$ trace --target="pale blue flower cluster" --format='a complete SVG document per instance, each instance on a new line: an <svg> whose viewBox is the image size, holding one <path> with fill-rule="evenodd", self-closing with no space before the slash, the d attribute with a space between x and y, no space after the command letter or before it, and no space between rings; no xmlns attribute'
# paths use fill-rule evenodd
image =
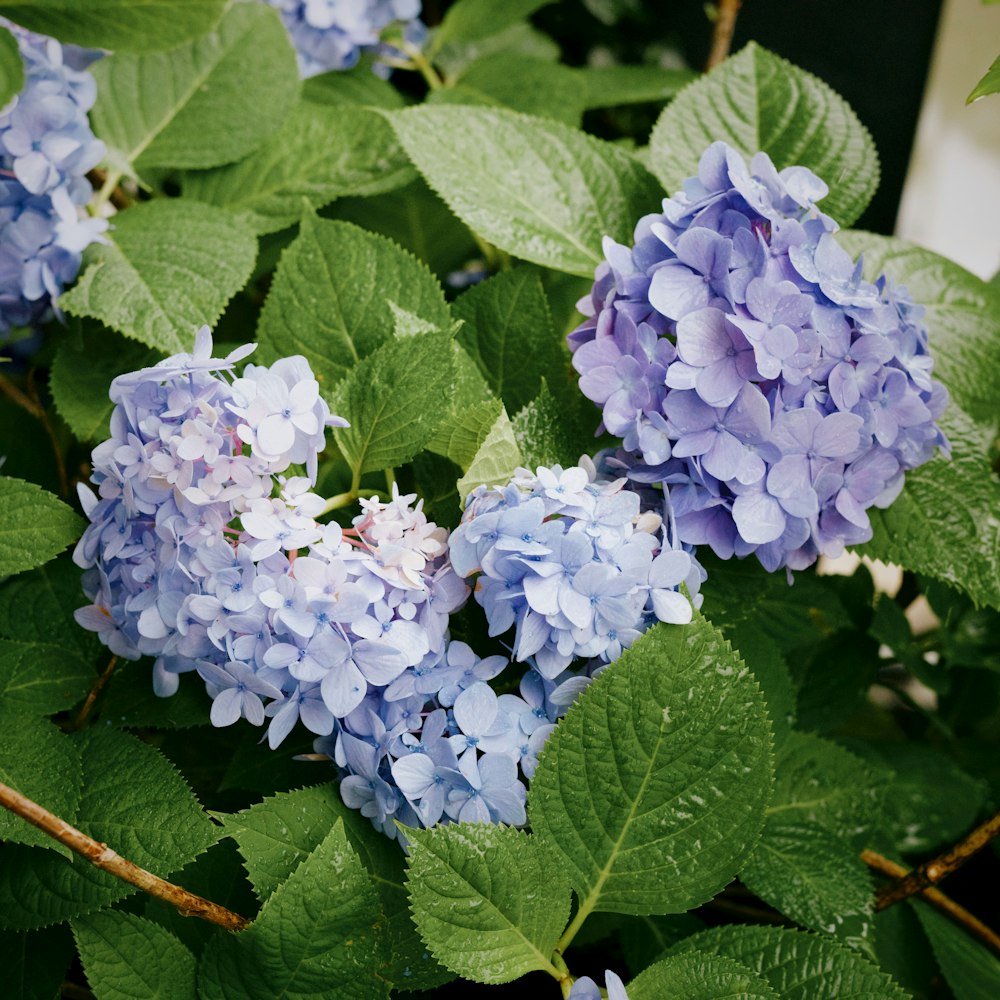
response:
<svg viewBox="0 0 1000 1000"><path fill-rule="evenodd" d="M935 422L947 403L947 390L931 378L932 361L921 310L883 276L873 285L835 239L836 224L816 208L827 186L803 166L777 171L764 153L749 163L724 143L715 143L703 154L698 171L677 196L663 201L663 212L640 219L630 248L605 239L605 261L597 270L592 294L578 306L589 318L568 337L583 393L602 408L603 428L622 438L631 477L668 486L681 543L709 546L722 558L755 554L765 567L797 569L872 537L867 508L888 506L902 488L904 471L924 463L948 443Z"/></svg>
<svg viewBox="0 0 1000 1000"><path fill-rule="evenodd" d="M356 65L363 51L378 55L393 54L397 51L379 41L381 32L392 23L401 22L406 40L412 44L421 44L427 31L418 19L421 11L421 0L265 0L279 10L297 53L301 75L306 78L326 71L349 69Z"/></svg>
<svg viewBox="0 0 1000 1000"><path fill-rule="evenodd" d="M592 978L585 976L575 981L570 991L568 1000L601 1000L602 994L597 984ZM607 1000L628 1000L628 996L623 983L619 976L607 969L605 976Z"/></svg>
<svg viewBox="0 0 1000 1000"><path fill-rule="evenodd" d="M33 326L46 319L62 289L78 275L84 248L101 237L107 226L106 220L86 217L81 210L93 192L85 174L104 157L104 146L92 133L87 116L97 94L92 74L68 65L68 54L56 40L36 35L4 22L14 32L25 67L25 86L0 113L0 340L14 328Z"/></svg>
<svg viewBox="0 0 1000 1000"><path fill-rule="evenodd" d="M462 522L450 537L452 565L463 576L477 575L475 593L489 620L491 636L515 629L513 648L517 661L533 659L543 677L554 678L578 658L612 662L656 620L683 625L692 619L691 601L679 589L683 583L694 598L705 575L701 567L676 541L669 495L660 492L652 504L643 504L639 493L628 487L627 479L600 479L595 464L585 457L576 468L539 468L535 475L521 468L505 488L480 487L468 498Z"/></svg>

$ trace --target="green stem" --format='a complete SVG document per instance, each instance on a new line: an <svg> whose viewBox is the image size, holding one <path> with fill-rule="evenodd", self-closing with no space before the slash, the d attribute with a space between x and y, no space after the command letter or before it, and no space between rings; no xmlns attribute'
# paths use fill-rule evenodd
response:
<svg viewBox="0 0 1000 1000"><path fill-rule="evenodd" d="M560 938L556 945L554 954L557 956L562 956L573 940L592 910L592 903L581 903L580 907L577 911L574 917Z"/></svg>
<svg viewBox="0 0 1000 1000"><path fill-rule="evenodd" d="M328 499L320 512L319 516L322 516L333 511L347 506L358 498L358 493L353 489L336 495Z"/></svg>
<svg viewBox="0 0 1000 1000"><path fill-rule="evenodd" d="M123 175L121 171L113 170L109 170L101 189L93 200L89 209L91 215L99 215L102 207L110 200L113 193L122 179Z"/></svg>
<svg viewBox="0 0 1000 1000"><path fill-rule="evenodd" d="M444 82L434 67L417 46L404 41L400 47L410 59L414 68L421 73L431 90L436 90L444 88Z"/></svg>
<svg viewBox="0 0 1000 1000"><path fill-rule="evenodd" d="M552 965L560 974L558 981L564 1000L569 997L575 980L561 956L558 952L553 954L551 959Z"/></svg>
<svg viewBox="0 0 1000 1000"><path fill-rule="evenodd" d="M394 468L390 467L385 469L384 472L387 489L389 496L392 496L394 486L396 481L395 472Z"/></svg>

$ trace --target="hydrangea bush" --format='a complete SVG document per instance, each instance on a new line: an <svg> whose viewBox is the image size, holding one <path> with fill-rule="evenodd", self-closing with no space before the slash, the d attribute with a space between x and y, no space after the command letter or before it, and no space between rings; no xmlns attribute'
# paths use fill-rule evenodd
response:
<svg viewBox="0 0 1000 1000"><path fill-rule="evenodd" d="M950 917L920 894L996 833L1000 607L996 430L1000 305L995 288L918 246L854 229L878 182L877 151L851 109L821 81L752 43L703 74L648 65L570 66L558 56L563 22L529 3L290 0L146 4L120 16L44 1L0 29L0 330L4 339L0 500L0 951L17 995L185 998L503 996L530 988L575 1000L980 997L1000 990L989 896L996 855L976 854L967 883L944 883ZM832 575L830 559L849 551L901 567L898 592L877 590L867 562Z"/></svg>

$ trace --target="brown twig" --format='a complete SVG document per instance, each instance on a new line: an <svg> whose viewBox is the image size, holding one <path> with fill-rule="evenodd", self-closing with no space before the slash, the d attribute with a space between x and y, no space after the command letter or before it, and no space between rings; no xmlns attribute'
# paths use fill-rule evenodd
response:
<svg viewBox="0 0 1000 1000"><path fill-rule="evenodd" d="M742 0L719 0L713 33L710 53L705 68L707 72L725 60L729 54L733 38L737 16L742 4Z"/></svg>
<svg viewBox="0 0 1000 1000"><path fill-rule="evenodd" d="M1000 833L1000 810L950 849L899 878L896 882L883 888L879 893L876 902L876 911L882 910L928 887L935 885L956 870Z"/></svg>
<svg viewBox="0 0 1000 1000"><path fill-rule="evenodd" d="M118 661L118 657L113 655L108 664L89 692L84 703L70 728L75 731L81 729L85 723L97 698L107 683Z"/></svg>
<svg viewBox="0 0 1000 1000"><path fill-rule="evenodd" d="M7 785L0 783L0 804L32 824L97 867L131 884L177 908L184 916L195 916L230 930L242 930L250 924L247 919L217 904L196 895L157 876L123 858L105 844L96 841Z"/></svg>
<svg viewBox="0 0 1000 1000"><path fill-rule="evenodd" d="M29 369L27 380L27 388L36 408L36 415L43 427L50 441L56 462L60 486L60 493L63 498L69 498L69 483L61 444L58 439L55 429L44 406L41 401L34 380L34 369Z"/></svg>
<svg viewBox="0 0 1000 1000"><path fill-rule="evenodd" d="M995 953L1000 955L1000 936L985 924L939 890L931 887L924 887L917 890L922 899L934 906L988 946ZM861 859L873 870L895 879L902 879L909 874L907 869L873 851L865 849L861 853ZM884 908L876 905L876 909Z"/></svg>

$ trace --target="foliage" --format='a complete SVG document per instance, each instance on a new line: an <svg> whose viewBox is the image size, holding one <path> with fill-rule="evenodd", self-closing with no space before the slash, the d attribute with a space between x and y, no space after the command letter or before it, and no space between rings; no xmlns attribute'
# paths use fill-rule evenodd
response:
<svg viewBox="0 0 1000 1000"><path fill-rule="evenodd" d="M963 927L921 900L880 911L865 848L914 867L950 847L1000 806L1000 297L996 286L897 238L844 229L825 272L818 242L859 218L879 184L874 141L847 103L823 81L753 42L707 73L655 64L576 65L559 16L591 17L576 0L469 0L427 6L427 28L406 0L365 0L348 26L316 13L324 5L220 0L26 0L0 3L0 271L17 271L16 294L0 295L0 780L117 855L238 915L242 931L188 918L79 856L14 810L0 810L0 958L10 996L86 996L99 1000L511 996L965 999L1000 995L1000 960ZM819 445L776 456L743 425L709 459L697 435L716 434L734 399L686 438L661 391L694 394L714 334L690 334L649 289L694 266L687 227L727 197L712 230L732 254L739 212L760 255L722 268L752 271L787 238L799 253L799 271L766 272L785 299L765 321L745 318L745 378L775 419L801 383L787 344L791 298L804 291L830 324L849 319L840 379L857 378L869 415L841 420L833 449L820 455L838 484L883 415L918 429L839 539L903 568L897 593L877 593L867 566L827 576L804 559L801 539L754 557L777 534L733 540L691 536L692 512L740 504L754 477L715 474L733 455L768 466L768 498L814 533L831 491L815 508L771 485L771 471L818 462ZM67 126L22 113L47 72L75 96L74 114L91 116L67 155ZM989 848L945 891L990 922L984 885L996 884L997 853ZM684 285L704 312L747 311L747 287L724 294ZM903 409L863 385L906 368L913 393ZM911 340L872 346L887 315ZM820 392L836 384L814 344ZM995 64L969 99L997 90ZM630 4L591 3L610 22Z"/></svg>

